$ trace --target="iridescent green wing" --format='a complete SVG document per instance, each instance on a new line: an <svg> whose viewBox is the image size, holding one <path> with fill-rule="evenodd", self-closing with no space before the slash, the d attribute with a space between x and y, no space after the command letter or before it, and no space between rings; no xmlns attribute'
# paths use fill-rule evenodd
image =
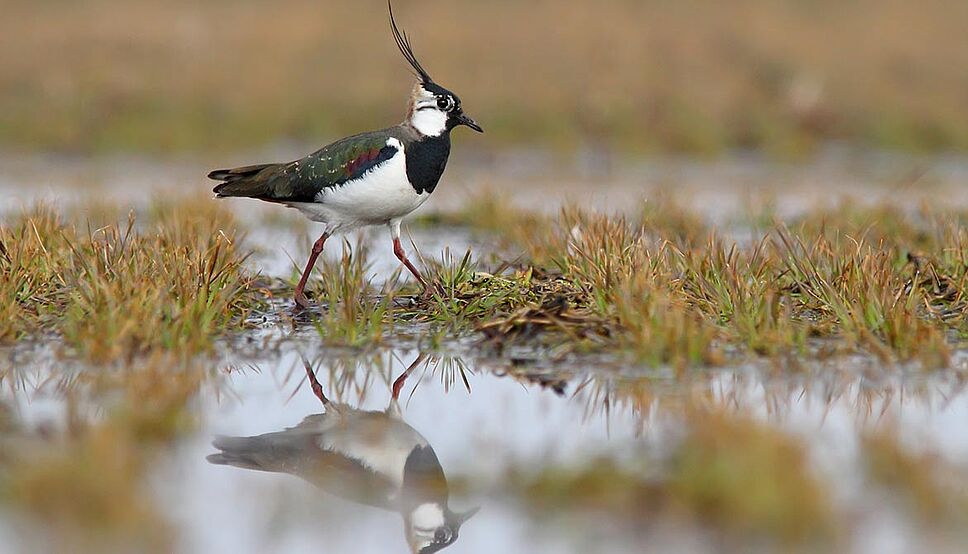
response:
<svg viewBox="0 0 968 554"><path fill-rule="evenodd" d="M285 183L279 182L276 187L276 194L288 195L308 201L326 188L336 187L363 176L369 171L392 158L398 152L398 148L387 144L389 136L384 130L350 137L332 144L290 165L286 170Z"/></svg>
<svg viewBox="0 0 968 554"><path fill-rule="evenodd" d="M264 165L212 172L209 177L225 182L214 189L219 196L243 196L272 201L313 202L318 194L324 189L336 187L363 176L369 171L392 158L399 151L398 147L386 144L391 135L385 130L352 136L334 143L300 160L285 164Z"/></svg>

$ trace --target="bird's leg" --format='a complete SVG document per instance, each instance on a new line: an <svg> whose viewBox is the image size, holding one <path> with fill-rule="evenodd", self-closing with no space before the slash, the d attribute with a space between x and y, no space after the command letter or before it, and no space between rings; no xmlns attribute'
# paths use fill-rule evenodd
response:
<svg viewBox="0 0 968 554"><path fill-rule="evenodd" d="M311 388L314 393L324 406L328 406L330 402L325 395L321 386L317 379L315 374L308 360L304 356L303 362L307 376L310 382Z"/></svg>
<svg viewBox="0 0 968 554"><path fill-rule="evenodd" d="M401 391L407 379L417 367L421 363L426 359L426 354L420 353L416 360L407 368L405 372L398 377L394 382L392 388L392 400L398 400Z"/></svg>
<svg viewBox="0 0 968 554"><path fill-rule="evenodd" d="M398 221L390 223L391 232L393 240L393 250L395 255L408 269L422 286L424 290L425 294L431 290L427 283L417 269L408 259L400 241L400 224Z"/></svg>
<svg viewBox="0 0 968 554"><path fill-rule="evenodd" d="M313 246L308 262L295 291L295 300L297 305L303 308L309 308L311 305L304 295L304 290L318 257L322 253L325 242L329 236L327 233L323 233Z"/></svg>
<svg viewBox="0 0 968 554"><path fill-rule="evenodd" d="M398 259L402 262L424 288L426 290L428 289L428 285L420 273L413 264L409 261L398 237L393 239L393 243L394 253Z"/></svg>

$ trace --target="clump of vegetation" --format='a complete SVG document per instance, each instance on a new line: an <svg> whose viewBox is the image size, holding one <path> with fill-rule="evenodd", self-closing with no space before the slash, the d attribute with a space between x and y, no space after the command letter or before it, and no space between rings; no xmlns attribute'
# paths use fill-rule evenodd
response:
<svg viewBox="0 0 968 554"><path fill-rule="evenodd" d="M964 334L968 306L968 236L959 224L966 214L926 208L914 213L883 207L861 208L849 204L834 211L817 211L785 224L776 221L754 244L743 248L674 204L659 206L653 203L640 219L565 209L556 217L524 212L494 199L477 203L487 215L476 213L466 221L498 235L514 261L485 272L469 256L434 267L435 279L443 285L436 296L410 313L411 317L460 329L476 329L500 346L517 339L567 344L573 349L619 348L653 364L670 363L679 366L718 363L728 351L771 355L808 352L822 338L826 347L848 351L865 350L887 361L919 360L926 368L947 365L954 337Z"/></svg>
<svg viewBox="0 0 968 554"><path fill-rule="evenodd" d="M449 221L476 227L499 239L498 262L486 264L469 253L425 264L434 286L430 296L396 294L394 278L380 289L372 285L362 241L352 248L345 244L342 258L322 264L322 281L313 285L321 310L297 316L297 321L311 321L328 344L358 347L376 343L400 323L418 323L436 345L442 337L477 334L493 347L523 346L576 352L611 351L654 365L692 366L721 364L728 356L809 354L819 348L827 352L866 351L886 362L917 360L925 367L945 366L968 328L968 236L960 224L968 214L925 207L915 211L847 205L835 210L820 210L760 231L752 244L742 245L667 198L647 203L640 215L611 215L566 208L556 216L519 210L494 197L483 197L475 210L448 215ZM34 208L0 227L0 341L8 342L52 332L83 357L95 361L118 360L160 349L192 354L210 347L214 339L243 324L247 313L261 306L266 292L258 289L244 265L246 257L234 236L232 219L212 203L157 204L143 216L118 223L117 208L89 210L87 228L46 207Z"/></svg>
<svg viewBox="0 0 968 554"><path fill-rule="evenodd" d="M387 289L378 298L376 289L372 284L368 274L367 253L362 241L357 241L355 248L344 242L341 259L334 261L324 260L320 263L322 280L315 288L317 292L315 299L322 308L319 315L311 318L321 338L328 342L353 347L380 342L388 325L392 324L392 316L389 307L393 302L393 293Z"/></svg>
<svg viewBox="0 0 968 554"><path fill-rule="evenodd" d="M686 418L686 431L667 459L654 462L656 466L636 467L605 459L575 468L547 468L534 476L517 475L514 488L521 490L521 499L539 514L571 513L585 517L603 514L621 524L636 526L656 524L670 519L677 523L713 530L725 539L757 544L767 541L782 545L821 545L836 539L834 511L826 490L809 470L805 449L793 438L748 418L722 412L693 411Z"/></svg>
<svg viewBox="0 0 968 554"><path fill-rule="evenodd" d="M69 222L69 217L47 206L36 207L0 226L0 341L7 342L54 332L80 355L96 362L129 357L157 348L192 354L210 346L214 337L241 322L247 312L260 303L260 296L243 264L247 255L237 247L231 216L209 203L186 202L175 204L158 203L140 221L132 214L120 222L117 208L111 223L99 227Z"/></svg>

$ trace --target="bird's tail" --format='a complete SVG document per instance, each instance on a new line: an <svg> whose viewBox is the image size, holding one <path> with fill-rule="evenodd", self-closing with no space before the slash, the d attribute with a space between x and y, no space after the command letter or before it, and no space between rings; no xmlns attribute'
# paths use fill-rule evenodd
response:
<svg viewBox="0 0 968 554"><path fill-rule="evenodd" d="M216 170L209 173L208 178L222 182L213 189L219 198L230 197L256 197L263 194L267 179L262 178L273 169L279 167L281 164L262 164L229 169Z"/></svg>

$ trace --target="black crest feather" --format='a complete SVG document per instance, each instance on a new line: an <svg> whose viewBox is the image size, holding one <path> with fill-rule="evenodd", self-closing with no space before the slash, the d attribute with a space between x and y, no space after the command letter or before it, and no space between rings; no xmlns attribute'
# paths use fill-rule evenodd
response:
<svg viewBox="0 0 968 554"><path fill-rule="evenodd" d="M415 71L423 83L432 83L433 80L417 59L414 53L406 32L401 32L395 21L393 13L391 0L388 0L388 7L391 29L396 43L400 51Z"/></svg>

